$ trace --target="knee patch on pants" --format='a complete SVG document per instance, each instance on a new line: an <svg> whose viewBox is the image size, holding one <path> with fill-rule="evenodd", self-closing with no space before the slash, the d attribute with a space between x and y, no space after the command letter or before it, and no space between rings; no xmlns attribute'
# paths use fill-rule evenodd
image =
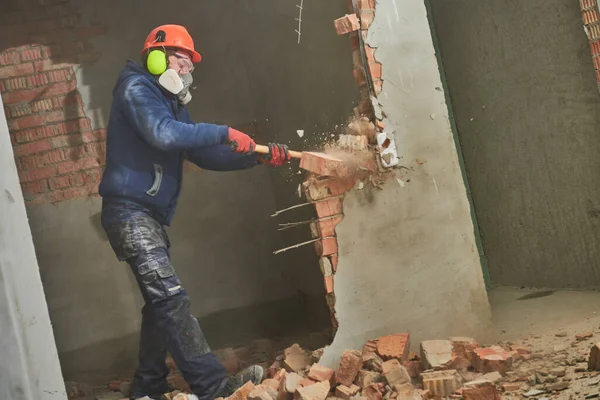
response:
<svg viewBox="0 0 600 400"><path fill-rule="evenodd" d="M132 266L141 288L145 293L145 297L153 303L167 299L182 292L183 288L179 279L171 263L165 248L155 248L147 254L137 257Z"/></svg>

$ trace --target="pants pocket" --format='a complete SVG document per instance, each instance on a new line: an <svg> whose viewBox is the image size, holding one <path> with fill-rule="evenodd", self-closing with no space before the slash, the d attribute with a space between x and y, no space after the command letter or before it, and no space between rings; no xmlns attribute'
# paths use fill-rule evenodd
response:
<svg viewBox="0 0 600 400"><path fill-rule="evenodd" d="M144 298L152 303L164 300L172 296L179 294L183 289L179 279L167 255L165 254L157 258L149 259L142 257L141 263L132 265L134 272L140 283L141 290L144 291ZM160 248L161 252L167 251Z"/></svg>

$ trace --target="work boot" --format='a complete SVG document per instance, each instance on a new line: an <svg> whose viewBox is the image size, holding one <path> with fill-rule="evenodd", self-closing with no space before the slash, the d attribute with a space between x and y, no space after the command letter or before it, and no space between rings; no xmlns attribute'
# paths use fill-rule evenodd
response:
<svg viewBox="0 0 600 400"><path fill-rule="evenodd" d="M220 395L218 397L226 398L230 396L237 390L245 384L250 381L254 384L257 385L261 383L264 375L264 371L263 367L256 365L247 368L243 370L237 374L229 377L228 381Z"/></svg>

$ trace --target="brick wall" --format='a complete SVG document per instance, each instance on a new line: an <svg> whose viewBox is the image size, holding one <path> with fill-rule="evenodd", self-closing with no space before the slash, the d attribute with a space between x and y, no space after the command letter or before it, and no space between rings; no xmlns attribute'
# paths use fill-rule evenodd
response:
<svg viewBox="0 0 600 400"><path fill-rule="evenodd" d="M596 74L597 83L598 83L600 89L600 14L598 8L598 4L596 0L580 0L580 5L582 12L582 19L590 45L592 56L592 60Z"/></svg>
<svg viewBox="0 0 600 400"><path fill-rule="evenodd" d="M28 204L48 202L58 202L74 198L97 195L97 188L105 158L105 130L92 130L90 121L85 114L81 97L77 87L75 69L82 65L93 63L102 55L95 52L89 40L106 33L106 27L93 18L89 21L84 21L78 9L65 0L5 0L0 18L0 89L24 196Z"/></svg>
<svg viewBox="0 0 600 400"><path fill-rule="evenodd" d="M354 187L357 182L351 177L342 179L336 178L323 178L310 173L303 185L303 192L308 201L314 203L318 220L311 225L311 231L315 244L316 251L320 259L321 272L323 272L327 303L330 309L333 330L337 330L338 324L335 309L334 277L338 266L338 245L336 233L336 226L343 220L343 196ZM384 130L384 124L376 117L371 100L371 96L377 97L381 92L383 84L382 75L382 64L377 61L375 55L376 49L364 44L364 57L361 50L359 35L366 39L368 31L375 17L376 5L375 0L355 0L357 7L356 14L351 0L348 0L349 13L335 21L334 25L339 35L349 34L349 39L353 54L353 75L361 93L361 99L358 106L353 109L357 121L363 120L359 124L364 128L366 120L372 129L362 129L354 130L351 135L366 135L370 144L374 144L375 134L376 129L380 131ZM364 167L372 171L377 170L373 160L368 160ZM368 140L364 140L365 147Z"/></svg>

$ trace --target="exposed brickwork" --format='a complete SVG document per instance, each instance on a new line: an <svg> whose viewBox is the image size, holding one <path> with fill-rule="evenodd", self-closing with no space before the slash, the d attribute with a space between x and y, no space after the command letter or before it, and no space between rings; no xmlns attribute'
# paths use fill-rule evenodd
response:
<svg viewBox="0 0 600 400"><path fill-rule="evenodd" d="M582 19L590 45L592 56L592 60L596 74L597 83L600 85L600 13L598 8L598 4L596 0L580 0L580 4L582 12Z"/></svg>
<svg viewBox="0 0 600 400"><path fill-rule="evenodd" d="M75 68L80 65L95 62L101 55L94 52L89 39L105 34L107 28L96 21L83 21L80 11L67 0L5 0L0 18L0 34L4 47L0 48L0 90L8 123L20 179L26 202L31 205L46 202L58 202L74 198L97 195L97 188L105 158L105 130L93 130L89 119L84 112L82 99L77 87Z"/></svg>

